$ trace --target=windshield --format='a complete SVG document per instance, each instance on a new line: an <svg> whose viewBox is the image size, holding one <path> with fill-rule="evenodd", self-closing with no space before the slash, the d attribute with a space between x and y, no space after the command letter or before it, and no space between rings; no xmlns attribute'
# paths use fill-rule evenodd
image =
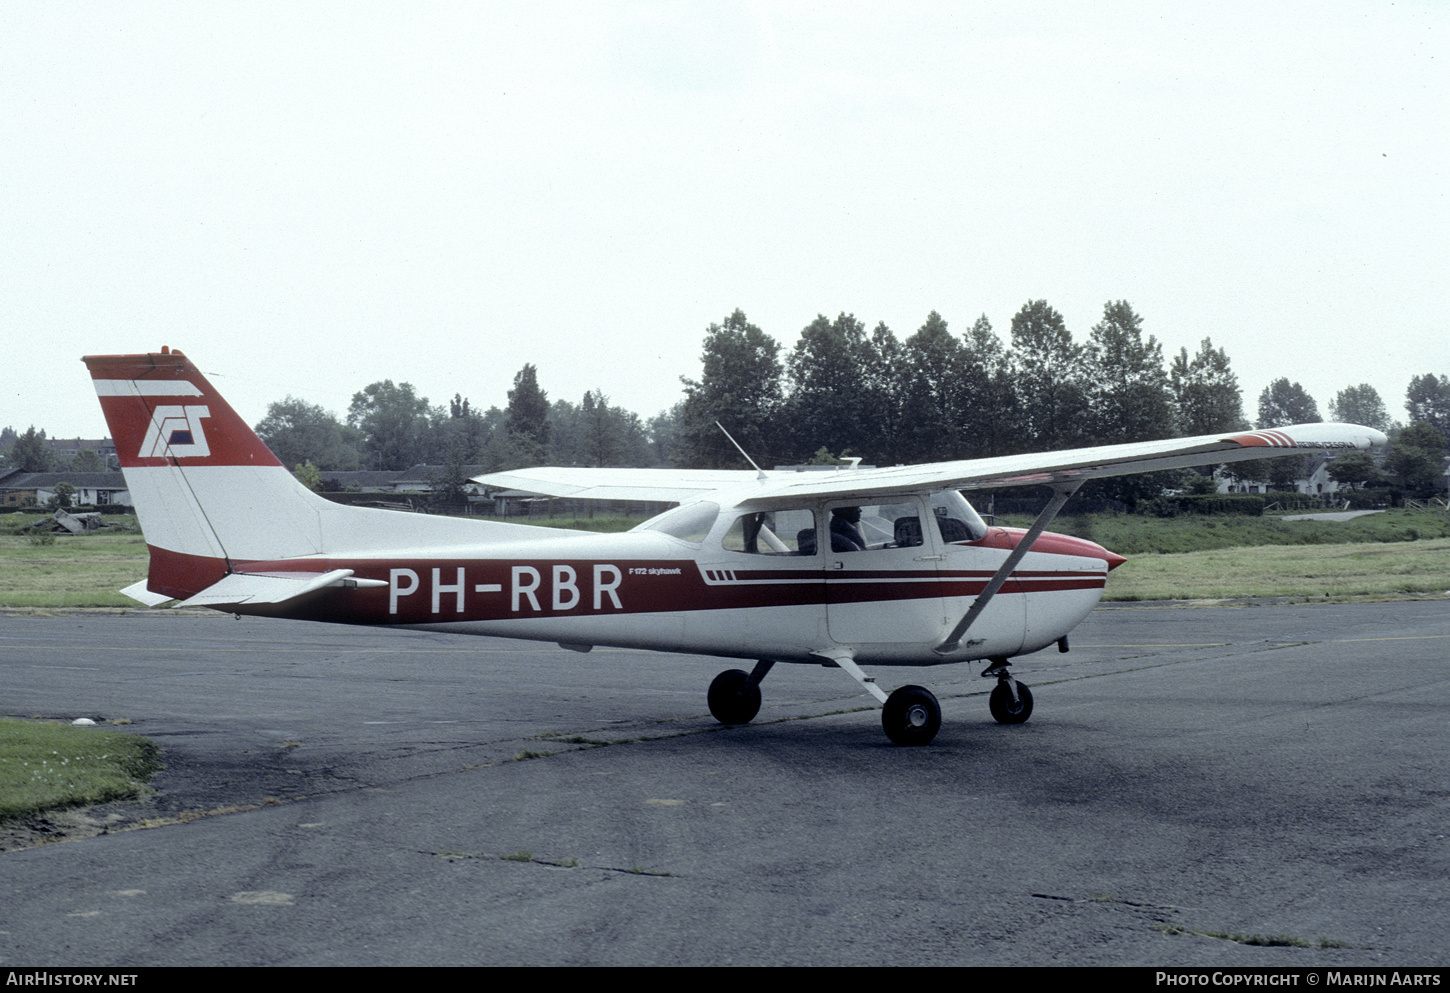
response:
<svg viewBox="0 0 1450 993"><path fill-rule="evenodd" d="M649 530L661 532L694 544L701 543L709 533L718 517L720 509L717 504L707 501L701 501L670 510L642 523L632 530L638 531Z"/></svg>
<svg viewBox="0 0 1450 993"><path fill-rule="evenodd" d="M979 540L988 533L987 525L958 490L945 490L931 496L931 504L943 541L947 543Z"/></svg>

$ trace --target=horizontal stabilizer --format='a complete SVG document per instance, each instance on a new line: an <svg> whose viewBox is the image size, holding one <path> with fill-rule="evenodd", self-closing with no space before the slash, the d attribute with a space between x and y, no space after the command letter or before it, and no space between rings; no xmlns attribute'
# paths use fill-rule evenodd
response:
<svg viewBox="0 0 1450 993"><path fill-rule="evenodd" d="M180 603L176 606L224 606L228 605L282 603L327 587L386 587L387 583L380 580L351 580L353 569L338 569L323 573L310 572L261 574L233 573L199 593Z"/></svg>
<svg viewBox="0 0 1450 993"><path fill-rule="evenodd" d="M156 606L174 598L165 595L154 593L149 590L147 580L142 580L121 590L121 593L147 606Z"/></svg>

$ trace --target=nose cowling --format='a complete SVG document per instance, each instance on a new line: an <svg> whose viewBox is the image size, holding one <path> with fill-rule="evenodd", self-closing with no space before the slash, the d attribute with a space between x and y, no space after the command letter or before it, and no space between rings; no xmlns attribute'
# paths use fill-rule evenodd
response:
<svg viewBox="0 0 1450 993"><path fill-rule="evenodd" d="M1052 554L1077 556L1105 561L1109 572L1125 562L1126 558L1110 551L1095 542L1072 536L1048 532L1041 535L1033 547L1033 551Z"/></svg>

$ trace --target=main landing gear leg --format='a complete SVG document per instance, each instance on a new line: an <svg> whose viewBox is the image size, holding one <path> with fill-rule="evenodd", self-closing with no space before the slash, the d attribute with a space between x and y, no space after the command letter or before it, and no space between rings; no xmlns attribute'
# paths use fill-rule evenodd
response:
<svg viewBox="0 0 1450 993"><path fill-rule="evenodd" d="M902 687L888 695L875 682L874 678L865 674L849 655L843 653L830 656L831 661L849 674L868 692L883 704L882 717L883 729L892 742L899 745L924 745L930 743L938 733L941 723L941 711L937 700L931 692L923 687L912 685Z"/></svg>
<svg viewBox="0 0 1450 993"><path fill-rule="evenodd" d="M1033 697L1027 685L1016 681L1008 670L1009 660L1005 658L993 658L988 668L980 674L985 678L997 678L998 684L989 695L989 709L994 719L1000 724L1020 724L1027 721L1033 710Z"/></svg>
<svg viewBox="0 0 1450 993"><path fill-rule="evenodd" d="M722 671L711 683L707 697L710 711L717 720L726 725L741 725L749 723L758 713L762 700L759 684L775 663L771 660L760 660L750 673L737 669Z"/></svg>

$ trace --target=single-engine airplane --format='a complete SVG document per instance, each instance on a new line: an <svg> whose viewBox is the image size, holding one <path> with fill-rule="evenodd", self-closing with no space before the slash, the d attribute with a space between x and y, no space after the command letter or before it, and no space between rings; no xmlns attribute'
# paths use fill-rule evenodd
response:
<svg viewBox="0 0 1450 993"><path fill-rule="evenodd" d="M1034 708L1031 691L1009 671L1010 660L1055 644L1066 652L1068 634L1099 601L1108 572L1125 560L1093 542L1044 530L1086 479L1276 456L1364 449L1386 443L1385 435L1366 426L1323 424L935 464L826 472L535 468L479 476L479 482L561 497L676 502L677 506L624 533L607 534L348 507L322 499L300 484L182 353L164 347L159 353L86 357L151 554L148 577L123 592L148 605L204 606L241 614L401 627L552 642L584 653L597 645L757 660L751 670L726 669L708 687L708 708L725 725L747 724L761 707L761 681L777 662L840 667L880 703L887 737L904 746L930 743L941 725L940 706L927 688L907 684L888 694L861 667L988 662L990 714L1000 723L1024 723ZM1044 483L1056 494L1028 530L989 527L961 494L963 490Z"/></svg>

